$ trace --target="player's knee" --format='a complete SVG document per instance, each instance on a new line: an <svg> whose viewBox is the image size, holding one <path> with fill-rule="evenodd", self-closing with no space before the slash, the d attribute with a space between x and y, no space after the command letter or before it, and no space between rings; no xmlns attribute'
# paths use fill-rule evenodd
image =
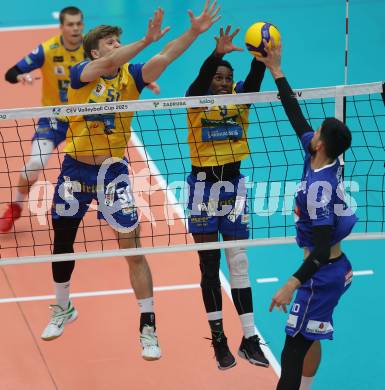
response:
<svg viewBox="0 0 385 390"><path fill-rule="evenodd" d="M54 243L53 254L59 254L70 253L74 252L73 247L73 245L74 241L64 238L67 236L56 236L54 240Z"/></svg>
<svg viewBox="0 0 385 390"><path fill-rule="evenodd" d="M199 251L198 252L200 259L200 266L202 278L201 279L201 288L211 288L220 287L219 271L220 265L220 249L215 250L211 250Z"/></svg>
<svg viewBox="0 0 385 390"><path fill-rule="evenodd" d="M300 385L305 355L314 341L306 339L302 334L298 334L294 337L286 336L285 344L281 354L281 365L282 367L281 376L276 390L297 389Z"/></svg>
<svg viewBox="0 0 385 390"><path fill-rule="evenodd" d="M246 248L237 247L235 248L229 248L225 249L226 259L228 264L230 275L230 280L231 288L240 289L250 287L250 283L248 271L248 260L246 252Z"/></svg>
<svg viewBox="0 0 385 390"><path fill-rule="evenodd" d="M26 180L32 183L36 181L37 181L40 171L42 171L44 167L44 164L40 155L37 156L32 156L26 165L21 173L21 176Z"/></svg>
<svg viewBox="0 0 385 390"><path fill-rule="evenodd" d="M71 278L75 265L75 261L71 260L72 261L57 262L53 262L52 265L52 270L53 278L56 283L63 283L68 282Z"/></svg>
<svg viewBox="0 0 385 390"><path fill-rule="evenodd" d="M129 231L124 232L116 231L115 229L115 234L118 240L119 248L122 249L126 249L137 248L141 246L140 241L140 226L139 224L131 230Z"/></svg>

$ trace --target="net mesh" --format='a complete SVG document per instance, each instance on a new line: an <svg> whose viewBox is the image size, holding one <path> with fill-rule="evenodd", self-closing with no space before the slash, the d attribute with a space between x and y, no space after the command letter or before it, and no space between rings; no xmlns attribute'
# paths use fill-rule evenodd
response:
<svg viewBox="0 0 385 390"><path fill-rule="evenodd" d="M0 212L14 199L21 167L30 159L30 138L36 130L38 117L71 116L97 107L100 111L120 117L133 111L132 134L126 153L130 162L131 183L140 218L143 254L155 248L168 247L172 250L181 250L193 242L186 231L185 207L187 199L186 176L190 173L191 165L187 140L187 120L186 109L192 107L223 106L233 104L250 104L248 142L251 154L242 164L241 173L247 177L248 197L250 216L250 245L261 240L283 238L282 243L295 234L293 213L295 192L301 177L303 165L303 151L275 92L267 93L134 101L128 102L7 110L0 111ZM385 229L385 181L384 176L385 146L385 111L381 83L366 84L296 91L302 110L315 130L325 117L335 116L341 119L346 109L346 122L352 132L353 138L352 148L345 155L345 183L348 204L355 209L359 219L354 231L374 238ZM38 181L32 188L21 217L10 232L0 235L0 255L3 261L28 256L41 257L52 252L53 233L50 219L52 196L64 155L61 145L53 154ZM96 218L97 204L91 206L80 227L74 248L77 253L103 252L97 256L109 256L117 247L115 236L107 223Z"/></svg>

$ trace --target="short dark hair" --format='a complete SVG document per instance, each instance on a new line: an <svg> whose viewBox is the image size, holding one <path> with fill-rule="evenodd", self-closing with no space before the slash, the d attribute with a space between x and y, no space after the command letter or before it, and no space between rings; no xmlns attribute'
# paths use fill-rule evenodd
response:
<svg viewBox="0 0 385 390"><path fill-rule="evenodd" d="M100 25L89 31L85 36L83 41L83 45L85 53L88 58L92 60L93 59L91 53L92 50L98 49L98 45L100 40L107 37L115 35L119 37L122 33L122 28L115 26L104 25Z"/></svg>
<svg viewBox="0 0 385 390"><path fill-rule="evenodd" d="M219 61L218 66L219 68L219 66L223 66L228 68L233 72L234 70L231 64L227 61L222 59L222 60Z"/></svg>
<svg viewBox="0 0 385 390"><path fill-rule="evenodd" d="M64 24L65 15L76 15L80 14L81 16L82 21L83 19L83 15L82 11L78 8L73 6L68 6L70 7L66 7L60 11L59 18L61 26L63 24Z"/></svg>
<svg viewBox="0 0 385 390"><path fill-rule="evenodd" d="M329 158L335 159L336 158L347 150L351 146L352 136L350 131L348 127L341 121L335 118L327 118L322 122L320 134L320 139L324 142L326 154Z"/></svg>

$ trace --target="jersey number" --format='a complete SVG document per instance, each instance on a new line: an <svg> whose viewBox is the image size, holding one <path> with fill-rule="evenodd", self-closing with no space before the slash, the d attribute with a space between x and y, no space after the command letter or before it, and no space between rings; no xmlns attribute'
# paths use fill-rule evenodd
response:
<svg viewBox="0 0 385 390"><path fill-rule="evenodd" d="M119 101L120 95L120 93L114 89L108 89L107 93L108 95L107 99L106 97L106 102L108 102Z"/></svg>

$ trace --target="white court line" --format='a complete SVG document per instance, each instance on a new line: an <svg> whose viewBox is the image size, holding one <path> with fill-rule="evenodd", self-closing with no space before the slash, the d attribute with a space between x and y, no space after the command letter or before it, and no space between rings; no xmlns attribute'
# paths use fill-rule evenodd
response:
<svg viewBox="0 0 385 390"><path fill-rule="evenodd" d="M353 275L356 276L369 276L374 275L374 271L372 270L362 270L358 271L353 271ZM257 278L256 281L258 283L274 283L279 281L280 280L276 277L271 277L267 278Z"/></svg>
<svg viewBox="0 0 385 390"><path fill-rule="evenodd" d="M108 290L96 291L77 293L71 293L70 296L72 298L82 298L102 296L122 295L131 294L133 293L133 289L120 289L118 290ZM0 304L5 303L27 302L38 301L51 300L55 299L55 295L44 295L40 296L19 297L7 298L0 298ZM183 285L174 285L166 286L154 287L154 291L158 292L167 291L173 291L191 289L196 289L200 288L200 284L187 284Z"/></svg>
<svg viewBox="0 0 385 390"><path fill-rule="evenodd" d="M173 192L168 190L166 194L167 183L150 156L144 146L136 135L132 128L131 140L132 144L136 147L139 154L140 154L144 161L147 161L151 174L158 180L165 194L169 200L172 204L181 220L184 220L185 216L182 208L178 202ZM270 363L271 366L278 377L280 377L281 369L280 365L278 361L272 352L270 348L266 345L260 345ZM220 269L220 278L222 286L228 297L232 302L231 288L229 283L227 279ZM256 332L260 338L262 343L266 344L265 340L257 327L255 327Z"/></svg>
<svg viewBox="0 0 385 390"><path fill-rule="evenodd" d="M52 24L48 25L42 25L28 26L24 26L6 27L2 27L0 28L0 32L28 30L32 30L49 29L54 29L59 27L59 24Z"/></svg>
<svg viewBox="0 0 385 390"><path fill-rule="evenodd" d="M133 289L120 289L118 290L107 290L86 292L78 293L74 293L70 294L70 298L81 298L103 296L122 295L129 294L133 294ZM18 297L8 298L0 298L0 304L5 303L27 302L38 301L51 300L55 299L55 295L43 295L41 296ZM200 288L200 284L186 284L184 285L175 285L154 287L154 291L158 292L167 291L173 291L191 289L196 289ZM280 280L274 276L270 278L261 278L255 279L259 283L272 283L277 282ZM360 271L353 271L354 276L360 276L373 275L375 271L371 270L364 270ZM229 283L226 281L228 280L224 281L225 278L222 273L223 278L222 279L223 284ZM231 290L229 286L230 292L230 298L231 296ZM226 288L223 289L227 292Z"/></svg>
<svg viewBox="0 0 385 390"><path fill-rule="evenodd" d="M359 271L353 271L353 275L356 276L361 276L374 275L374 271L372 270L363 270Z"/></svg>
<svg viewBox="0 0 385 390"><path fill-rule="evenodd" d="M271 366L278 377L280 377L281 373L281 367L278 361L275 356L271 350L267 345L266 341L262 335L257 327L255 325L255 330L261 341L261 348L263 351L266 357L269 361ZM232 301L231 288L229 283L227 279L221 270L220 271L220 278L222 286L231 301Z"/></svg>
<svg viewBox="0 0 385 390"><path fill-rule="evenodd" d="M280 280L276 277L272 277L268 278L257 278L256 281L258 283L270 283L277 282Z"/></svg>

